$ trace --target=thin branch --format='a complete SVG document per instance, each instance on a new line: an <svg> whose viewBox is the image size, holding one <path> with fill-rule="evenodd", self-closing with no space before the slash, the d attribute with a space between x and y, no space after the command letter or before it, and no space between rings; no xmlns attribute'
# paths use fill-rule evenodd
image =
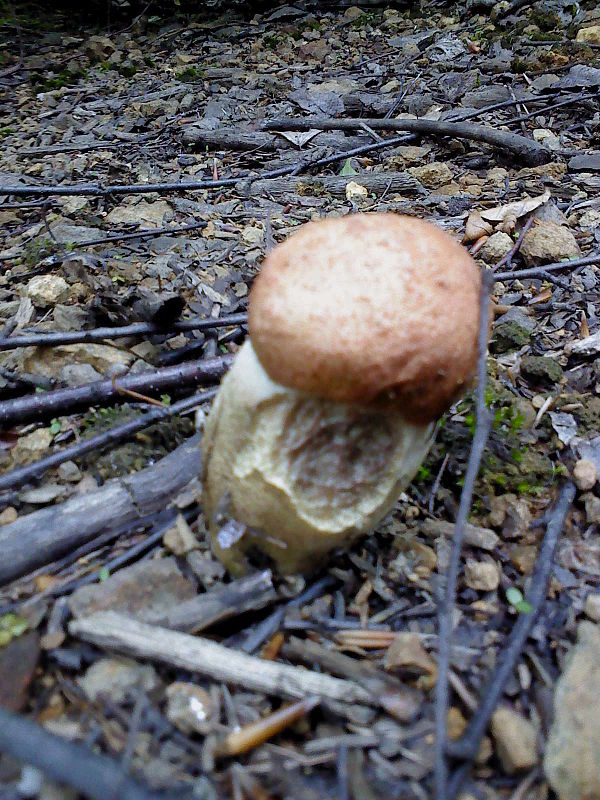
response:
<svg viewBox="0 0 600 800"><path fill-rule="evenodd" d="M107 532L132 525L145 525L152 524L148 517L163 511L182 488L198 477L201 469L201 437L196 434L166 456L142 470L120 478L112 478L98 488L81 495L76 494L59 504L45 507L22 516L13 522L0 527L0 587L62 557Z"/></svg>
<svg viewBox="0 0 600 800"><path fill-rule="evenodd" d="M308 158L293 165L261 173L248 173L232 178L191 182L182 182L147 184L118 184L106 186L89 184L69 186L54 185L50 186L37 186L21 184L11 185L0 185L0 196L29 196L38 197L61 196L95 196L105 197L113 195L182 192L236 187L238 184L251 183L259 179L270 179L287 175L298 174L312 168L324 166L344 160L351 157L360 155L405 143L413 138L411 134L389 138L381 142L372 143L338 152L330 156L314 159Z"/></svg>
<svg viewBox="0 0 600 800"><path fill-rule="evenodd" d="M449 136L482 142L509 152L527 164L538 165L546 163L553 157L549 150L534 140L515 133L469 123L438 121L423 119L385 119L375 118L353 119L339 119L324 117L307 117L305 118L280 118L268 121L263 124L264 130L286 130L299 131L315 129L328 130L353 130L360 129L364 123L374 130L391 130L438 136Z"/></svg>
<svg viewBox="0 0 600 800"><path fill-rule="evenodd" d="M166 335L198 330L206 330L241 325L247 323L247 314L240 313L223 316L219 318L195 318L176 321L167 326L162 326L149 322L140 322L118 327L103 327L84 331L30 332L25 332L15 336L8 336L0 337L0 351L32 346L51 346L96 342L124 337L142 337L154 335Z"/></svg>
<svg viewBox="0 0 600 800"><path fill-rule="evenodd" d="M476 427L463 486L456 522L450 561L446 579L445 595L439 605L438 625L439 629L438 672L435 701L435 800L447 800L447 786L448 770L446 760L447 725L446 721L449 697L448 678L452 637L452 617L456 596L460 556L475 483L491 425L491 415L485 402L487 340L489 312L489 294L492 280L491 273L483 272L482 278L478 340L478 379L476 413Z"/></svg>
<svg viewBox="0 0 600 800"><path fill-rule="evenodd" d="M488 684L479 707L461 738L446 745L446 753L454 758L464 759L468 766L475 759L484 733L509 679L546 598L548 582L550 577L557 543L576 492L574 484L569 481L562 487L558 500L550 518L531 579L530 585L525 600L531 607L531 611L520 614L506 642L500 651L496 668ZM455 797L466 774L464 766L457 769L457 777L453 777L447 800Z"/></svg>
<svg viewBox="0 0 600 800"><path fill-rule="evenodd" d="M225 682L273 695L298 698L314 694L328 699L350 703L373 704L377 701L368 691L354 682L337 678L278 662L266 660L231 649L210 640L169 630L163 627L146 624L114 612L102 612L70 622L69 629L71 635L109 649L127 653L136 657L158 661Z"/></svg>
<svg viewBox="0 0 600 800"><path fill-rule="evenodd" d="M494 272L502 266L506 265L510 266L514 257L520 249L523 243L525 235L533 223L534 219L534 215L530 215L521 229L518 239L508 253L505 254L493 267Z"/></svg>
<svg viewBox="0 0 600 800"><path fill-rule="evenodd" d="M177 226L165 226L148 230L110 234L104 237L100 237L81 241L74 243L76 248L107 244L116 242L140 239L153 238L159 236L177 234L205 228L209 224L203 220L198 222Z"/></svg>
<svg viewBox="0 0 600 800"><path fill-rule="evenodd" d="M96 405L117 404L124 401L123 391L136 391L155 395L173 389L217 379L226 372L233 360L232 354L209 359L193 361L182 365L173 366L136 374L131 374L111 380L103 380L84 385L0 402L0 426L6 427L27 422L46 420L61 416Z"/></svg>
<svg viewBox="0 0 600 800"><path fill-rule="evenodd" d="M554 263L538 267L499 273L494 273L494 279L498 281L510 280L524 278L528 278L545 277L543 273L572 269L600 262L600 251L581 258Z"/></svg>
<svg viewBox="0 0 600 800"><path fill-rule="evenodd" d="M136 433L151 425L173 416L190 412L216 394L217 389L212 389L179 401L170 406L161 405L121 425L115 426L108 430L72 445L37 461L11 471L0 476L0 491L13 489L35 479L39 478L47 471L58 466L63 463L77 459L89 453L103 448L109 445L115 445L130 438Z"/></svg>
<svg viewBox="0 0 600 800"><path fill-rule="evenodd" d="M55 782L72 787L94 800L103 800L117 796L122 800L165 800L162 796L146 788L136 781L124 775L118 762L103 756L97 755L83 745L54 735L31 721L0 708L0 751L40 770Z"/></svg>

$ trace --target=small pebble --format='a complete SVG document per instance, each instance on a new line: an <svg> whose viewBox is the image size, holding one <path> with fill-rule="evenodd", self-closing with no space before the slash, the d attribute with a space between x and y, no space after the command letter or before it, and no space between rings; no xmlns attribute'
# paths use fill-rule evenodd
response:
<svg viewBox="0 0 600 800"><path fill-rule="evenodd" d="M470 588L479 591L492 591L498 588L500 580L500 576L498 568L496 564L491 562L479 562L469 558L465 566L464 576L466 585Z"/></svg>
<svg viewBox="0 0 600 800"><path fill-rule="evenodd" d="M589 594L586 599L584 609L585 614L592 620L596 622L600 621L600 594Z"/></svg>
<svg viewBox="0 0 600 800"><path fill-rule="evenodd" d="M582 459L577 461L573 469L573 479L578 489L582 491L589 491L594 487L598 479L598 474L596 466L591 460L586 459Z"/></svg>

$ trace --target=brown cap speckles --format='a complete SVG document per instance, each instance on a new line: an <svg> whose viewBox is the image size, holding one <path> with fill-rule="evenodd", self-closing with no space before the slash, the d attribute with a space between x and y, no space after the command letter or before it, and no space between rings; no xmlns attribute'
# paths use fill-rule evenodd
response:
<svg viewBox="0 0 600 800"><path fill-rule="evenodd" d="M381 401L400 409L408 420L421 423L437 419L464 390L476 368L481 272L464 248L438 227L411 217L388 214L360 214L308 223L269 254L250 294L249 327L253 347L268 376L281 385L329 399L366 405Z"/></svg>

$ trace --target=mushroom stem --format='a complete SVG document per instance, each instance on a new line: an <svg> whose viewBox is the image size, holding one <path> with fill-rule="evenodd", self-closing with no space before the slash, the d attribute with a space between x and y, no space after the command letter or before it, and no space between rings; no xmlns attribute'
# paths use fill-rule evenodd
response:
<svg viewBox="0 0 600 800"><path fill-rule="evenodd" d="M436 423L418 424L406 420L398 410L326 400L277 384L265 373L248 339L239 352L233 366L224 379L207 422L204 436L203 489L205 514L215 553L232 574L241 574L268 558L282 574L312 570L333 550L348 544L374 528L391 510L425 458L433 438Z"/></svg>

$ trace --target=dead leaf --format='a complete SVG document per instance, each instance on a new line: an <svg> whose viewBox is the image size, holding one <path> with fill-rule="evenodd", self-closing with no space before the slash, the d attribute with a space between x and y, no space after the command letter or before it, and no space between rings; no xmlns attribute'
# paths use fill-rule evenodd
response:
<svg viewBox="0 0 600 800"><path fill-rule="evenodd" d="M488 209L481 210L480 214L483 219L494 222L503 222L509 215L513 215L518 218L530 213L544 204L550 199L551 195L548 189L543 194L532 198L530 197L504 205Z"/></svg>
<svg viewBox="0 0 600 800"><path fill-rule="evenodd" d="M288 141L300 149L316 136L323 131L319 129L311 129L305 132L283 131L275 131L274 133L283 137Z"/></svg>
<svg viewBox="0 0 600 800"><path fill-rule="evenodd" d="M483 219L479 211L472 211L467 220L464 237L461 243L465 244L479 240L482 236L491 234L493 229L491 225Z"/></svg>

